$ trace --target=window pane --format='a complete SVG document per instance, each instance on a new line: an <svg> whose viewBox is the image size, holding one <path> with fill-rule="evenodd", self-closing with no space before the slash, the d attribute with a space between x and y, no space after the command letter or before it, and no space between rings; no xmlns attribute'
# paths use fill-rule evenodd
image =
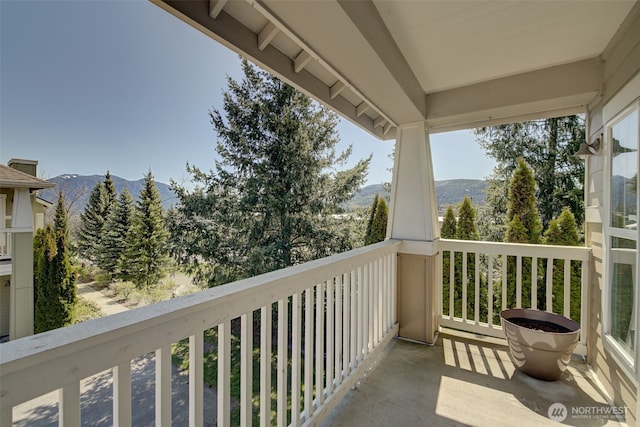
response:
<svg viewBox="0 0 640 427"><path fill-rule="evenodd" d="M636 263L636 241L627 239L613 237L611 249L611 288L610 301L611 335L629 355L633 357L635 345L635 317L634 306Z"/></svg>
<svg viewBox="0 0 640 427"><path fill-rule="evenodd" d="M634 112L611 127L611 187L611 226L619 228L636 229L637 225L637 183L638 161L638 112Z"/></svg>

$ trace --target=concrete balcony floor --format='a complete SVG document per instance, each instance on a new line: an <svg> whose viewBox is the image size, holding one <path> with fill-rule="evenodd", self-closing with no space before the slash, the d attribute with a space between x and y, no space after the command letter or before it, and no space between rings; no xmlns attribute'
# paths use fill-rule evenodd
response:
<svg viewBox="0 0 640 427"><path fill-rule="evenodd" d="M508 349L497 340L481 339L451 333L440 334L434 347L398 340L392 341L376 365L354 390L350 391L323 423L324 427L383 426L530 426L559 425L548 416L549 407L555 403L562 403L567 409L562 424L579 426L626 425L607 413L611 409L607 403L607 397L584 361L576 356L559 381L547 382L532 378L517 370L510 357Z"/></svg>

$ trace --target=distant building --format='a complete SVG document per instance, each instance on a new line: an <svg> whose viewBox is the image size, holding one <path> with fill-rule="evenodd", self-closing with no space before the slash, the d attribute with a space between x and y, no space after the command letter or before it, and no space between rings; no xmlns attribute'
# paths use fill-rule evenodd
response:
<svg viewBox="0 0 640 427"><path fill-rule="evenodd" d="M18 338L34 334L34 322L33 243L34 230L44 226L44 212L51 204L37 197L36 191L56 185L36 177L38 162L33 160L12 159L5 165L0 165L0 336L2 340Z"/></svg>

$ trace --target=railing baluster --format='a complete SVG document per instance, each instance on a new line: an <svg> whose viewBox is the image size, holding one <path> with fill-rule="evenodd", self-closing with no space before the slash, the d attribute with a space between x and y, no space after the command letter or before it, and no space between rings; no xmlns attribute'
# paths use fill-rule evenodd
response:
<svg viewBox="0 0 640 427"><path fill-rule="evenodd" d="M59 390L59 426L81 426L80 411L80 387L79 382L74 381L72 384L65 385L62 389ZM129 405L131 400L129 398Z"/></svg>
<svg viewBox="0 0 640 427"><path fill-rule="evenodd" d="M335 385L338 386L342 381L342 368L341 368L343 349L343 341L342 336L343 326L342 321L343 323L343 306L342 299L344 282L342 273L336 277L335 298L335 338L334 361L334 371Z"/></svg>
<svg viewBox="0 0 640 427"><path fill-rule="evenodd" d="M114 426L131 426L131 366L129 361L118 365L112 368L113 386L113 418ZM73 425L80 425L78 424L70 424Z"/></svg>
<svg viewBox="0 0 640 427"><path fill-rule="evenodd" d="M252 402L253 392L252 394L253 372L253 312L249 312L241 315L241 348L240 373L241 377L240 392L240 422L242 427L248 427L252 425L252 411L253 407Z"/></svg>
<svg viewBox="0 0 640 427"><path fill-rule="evenodd" d="M204 350L203 339L203 331L199 331L189 337L189 427L201 427L203 423L203 354Z"/></svg>
<svg viewBox="0 0 640 427"><path fill-rule="evenodd" d="M260 359L260 378L261 382L260 393L260 423L261 427L266 427L271 426L271 374L272 332L272 308L270 304L261 308Z"/></svg>
<svg viewBox="0 0 640 427"><path fill-rule="evenodd" d="M344 276L343 291L343 342L342 349L343 353L342 368L342 377L345 378L350 373L350 359L351 333L351 312L350 308L351 304L351 279L353 272L346 272Z"/></svg>
<svg viewBox="0 0 640 427"><path fill-rule="evenodd" d="M324 284L322 282L316 286L316 357L315 366L316 364L315 374L316 396L317 408L324 402L324 386L323 382L324 376L324 329L325 325L324 316Z"/></svg>
<svg viewBox="0 0 640 427"><path fill-rule="evenodd" d="M305 290L305 361L304 368L305 372L304 377L304 401L305 421L309 420L314 411L313 408L313 360L314 362L313 351L314 334L313 315L314 308L313 297L313 288L309 288Z"/></svg>
<svg viewBox="0 0 640 427"><path fill-rule="evenodd" d="M454 251L449 251L449 266L450 270L449 279L449 312L448 314L450 318L455 318L455 303L454 299L455 295L455 262L454 255L455 257Z"/></svg>
<svg viewBox="0 0 640 427"><path fill-rule="evenodd" d="M371 266L370 262L364 266L363 291L363 337L362 360L364 360L369 350L369 345L371 341L371 324L370 320L371 312L371 305L370 296L371 292L370 288Z"/></svg>
<svg viewBox="0 0 640 427"><path fill-rule="evenodd" d="M354 370L357 363L359 344L359 333L358 320L360 316L359 302L359 283L360 267L352 272L352 277L350 289L351 306L350 321L350 333L351 337L350 344L350 372Z"/></svg>
<svg viewBox="0 0 640 427"><path fill-rule="evenodd" d="M537 290L538 272L537 274L538 266L538 257L533 256L532 259L531 286L531 308L536 309L537 307Z"/></svg>
<svg viewBox="0 0 640 427"><path fill-rule="evenodd" d="M155 351L155 378L156 382L155 389L155 408L156 426L170 426L172 423L171 408L171 390L172 386L171 381L172 370L171 351L170 343Z"/></svg>
<svg viewBox="0 0 640 427"><path fill-rule="evenodd" d="M488 311L487 318L487 322L490 326L493 325L493 261L494 257L493 254L488 254L487 281L487 287L488 285L487 293Z"/></svg>
<svg viewBox="0 0 640 427"><path fill-rule="evenodd" d="M474 281L475 281L475 285L474 289L475 293L474 306L474 321L477 325L480 320L480 261L479 263L480 253L476 251L474 257L475 265L474 270L475 274Z"/></svg>
<svg viewBox="0 0 640 427"><path fill-rule="evenodd" d="M516 258L516 308L521 308L522 306L522 256L518 255Z"/></svg>
<svg viewBox="0 0 640 427"><path fill-rule="evenodd" d="M547 263L546 286L546 311L553 312L553 305L552 301L553 289L553 270L554 258L547 258Z"/></svg>
<svg viewBox="0 0 640 427"><path fill-rule="evenodd" d="M564 295L564 313L563 315L568 318L572 317L571 316L570 311L570 301L571 279L571 261L568 259L564 259L564 285L563 289Z"/></svg>
<svg viewBox="0 0 640 427"><path fill-rule="evenodd" d="M288 358L288 337L287 326L288 318L287 301L280 299L277 304L278 308L277 339L277 426L282 427L287 426L287 380Z"/></svg>
<svg viewBox="0 0 640 427"><path fill-rule="evenodd" d="M293 427L300 425L300 415L301 411L300 407L301 381L301 368L300 364L301 356L301 294L297 293L292 296L292 349L291 372L291 424Z"/></svg>
<svg viewBox="0 0 640 427"><path fill-rule="evenodd" d="M333 393L334 383L333 379L334 377L334 357L333 353L335 348L334 345L335 341L334 326L334 279L331 279L326 282L327 303L326 304L326 380L326 384L327 394L330 395Z"/></svg>
<svg viewBox="0 0 640 427"><path fill-rule="evenodd" d="M468 266L467 265L467 253L465 250L462 254L462 311L461 316L464 322L467 320L467 303L468 305L467 296L467 289L468 285L467 278L468 280L467 270Z"/></svg>
<svg viewBox="0 0 640 427"><path fill-rule="evenodd" d="M217 327L218 339L217 353L218 357L217 370L217 425L225 427L230 426L230 377L231 367L230 360L231 334L230 321L226 321Z"/></svg>
<svg viewBox="0 0 640 427"><path fill-rule="evenodd" d="M508 268L508 258L507 254L503 254L502 257L502 267L501 265L502 271L502 305L501 310L505 310L507 307L507 292L508 286L507 288Z"/></svg>

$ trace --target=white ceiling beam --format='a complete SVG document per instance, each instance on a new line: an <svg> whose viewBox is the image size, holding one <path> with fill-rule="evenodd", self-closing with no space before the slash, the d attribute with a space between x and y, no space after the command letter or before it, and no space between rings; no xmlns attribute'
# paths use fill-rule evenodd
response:
<svg viewBox="0 0 640 427"><path fill-rule="evenodd" d="M209 16L214 19L216 19L221 11L222 11L228 0L210 0L209 3Z"/></svg>
<svg viewBox="0 0 640 427"><path fill-rule="evenodd" d="M273 22L269 21L267 23L259 33L258 36L258 48L261 52L268 46L277 34L279 30Z"/></svg>
<svg viewBox="0 0 640 427"><path fill-rule="evenodd" d="M369 103L368 105L367 102L363 102L359 104L356 108L356 113L357 117L359 117L363 114L370 109Z"/></svg>
<svg viewBox="0 0 640 427"><path fill-rule="evenodd" d="M330 95L332 99L336 98L346 87L346 86L342 81L338 80L330 89Z"/></svg>
<svg viewBox="0 0 640 427"><path fill-rule="evenodd" d="M374 121L374 128L379 127L384 127L387 122L385 118L381 116L378 116Z"/></svg>
<svg viewBox="0 0 640 427"><path fill-rule="evenodd" d="M361 34L381 60L400 86L409 100L422 116L426 116L425 93L418 79L413 72L408 62L400 50L373 2L369 0L354 1L350 0L338 0L339 4Z"/></svg>
<svg viewBox="0 0 640 427"><path fill-rule="evenodd" d="M393 127L391 123L387 123L384 127L383 130L383 134L386 135L388 134L392 127Z"/></svg>
<svg viewBox="0 0 640 427"><path fill-rule="evenodd" d="M585 111L587 103L596 96L602 88L602 62L596 57L590 59L502 78L458 88L433 93L426 95L427 117L428 128L457 126L472 123L474 127L481 126L483 122L494 122L498 120L502 122L516 121L516 117L535 115L545 116L547 111Z"/></svg>
<svg viewBox="0 0 640 427"><path fill-rule="evenodd" d="M303 49L296 57L294 63L294 69L296 73L300 73L304 68L310 60L311 59L311 55Z"/></svg>

